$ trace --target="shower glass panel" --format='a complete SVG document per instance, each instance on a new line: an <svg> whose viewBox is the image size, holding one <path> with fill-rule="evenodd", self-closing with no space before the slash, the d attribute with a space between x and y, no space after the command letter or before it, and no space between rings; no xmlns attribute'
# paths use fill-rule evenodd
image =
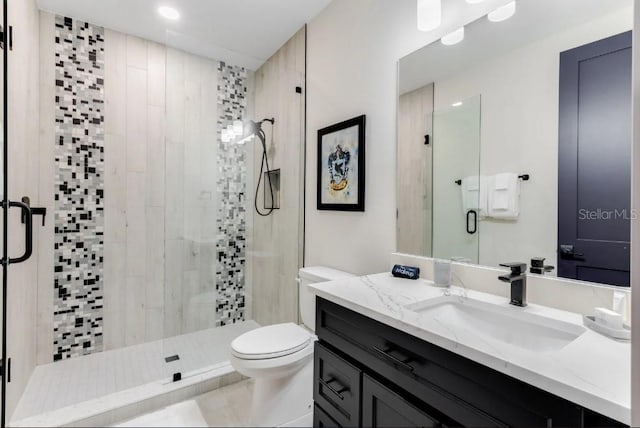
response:
<svg viewBox="0 0 640 428"><path fill-rule="evenodd" d="M167 377L176 379L177 373L183 378L227 364L229 351L228 344L234 337L259 325L252 321L250 299L251 292L247 276L247 244L252 218L252 166L253 144L237 144L234 138L222 138L249 118L252 100L249 89L253 73L245 69L177 49L167 47L165 69L165 131L164 164L165 171L164 194L164 231L164 290L161 296L164 337L164 353Z"/></svg>
<svg viewBox="0 0 640 428"><path fill-rule="evenodd" d="M480 207L480 129L481 97L477 96L456 103L449 107L435 110L433 122L434 137L433 148L433 253L434 257L446 259L458 258L474 263L478 263L481 212Z"/></svg>
<svg viewBox="0 0 640 428"><path fill-rule="evenodd" d="M0 198L4 201L6 194L6 185L7 167L5 155L7 134L5 128L6 111L5 90L7 89L5 83L5 74L7 70L7 65L8 55L5 53L6 45L0 51L2 58L2 63L0 66L0 167ZM2 387L0 393L0 425L5 426L7 417L6 414L6 390L7 386L5 373L3 369L2 374ZM3 339L0 345L0 351L2 354L2 368L6 367L5 361L6 355L6 336L5 323L4 315L0 319L0 327L3 333ZM7 28L7 19L5 19L8 6L7 0L5 0L0 8L0 24L3 29ZM3 242L3 247L0 251L0 258L6 257L5 251L7 247L4 235L4 228L0 228L0 236ZM2 286L5 290L8 283L7 272L7 268L2 268ZM3 294L0 294L0 303L3 307L3 314L6 310ZM3 222L7 221L5 216L6 212L2 212Z"/></svg>

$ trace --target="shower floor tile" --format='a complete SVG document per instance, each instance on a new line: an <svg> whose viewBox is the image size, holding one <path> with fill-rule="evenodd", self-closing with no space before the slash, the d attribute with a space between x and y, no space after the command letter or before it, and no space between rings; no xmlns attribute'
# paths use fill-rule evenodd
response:
<svg viewBox="0 0 640 428"><path fill-rule="evenodd" d="M181 372L184 378L205 368L215 366L228 361L231 341L239 335L259 327L255 321L246 321L222 327L214 328L167 339L94 354L39 366L35 370L12 418L12 422L43 414L80 403L155 382L169 382L173 373ZM165 358L178 354L179 360L166 363Z"/></svg>

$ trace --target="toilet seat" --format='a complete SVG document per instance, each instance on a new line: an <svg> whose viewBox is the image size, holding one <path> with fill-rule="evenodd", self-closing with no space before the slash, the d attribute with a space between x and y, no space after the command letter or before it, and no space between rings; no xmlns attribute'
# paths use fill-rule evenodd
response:
<svg viewBox="0 0 640 428"><path fill-rule="evenodd" d="M231 344L232 355L239 359L248 360L262 360L282 357L293 354L303 349L308 346L312 339L312 335L306 330L296 324L290 323L286 323L262 327L248 332L236 338Z"/></svg>

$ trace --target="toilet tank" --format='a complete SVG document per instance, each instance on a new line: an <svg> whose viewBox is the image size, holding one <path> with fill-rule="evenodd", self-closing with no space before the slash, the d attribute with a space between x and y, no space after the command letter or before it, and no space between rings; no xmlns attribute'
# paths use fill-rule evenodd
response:
<svg viewBox="0 0 640 428"><path fill-rule="evenodd" d="M356 276L349 273L326 267L317 266L315 267L307 267L299 269L299 304L302 323L311 330L315 332L315 295L310 292L308 286L311 284L337 280Z"/></svg>

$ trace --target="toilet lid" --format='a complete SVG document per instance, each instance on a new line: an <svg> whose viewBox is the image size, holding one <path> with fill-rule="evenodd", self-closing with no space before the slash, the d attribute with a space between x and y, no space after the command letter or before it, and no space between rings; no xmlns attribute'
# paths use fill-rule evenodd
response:
<svg viewBox="0 0 640 428"><path fill-rule="evenodd" d="M297 325L292 323L286 323L262 327L248 332L236 338L231 344L232 353L237 357L243 359L264 359L282 357L298 351L306 347L309 343L311 339L311 335L308 331Z"/></svg>

